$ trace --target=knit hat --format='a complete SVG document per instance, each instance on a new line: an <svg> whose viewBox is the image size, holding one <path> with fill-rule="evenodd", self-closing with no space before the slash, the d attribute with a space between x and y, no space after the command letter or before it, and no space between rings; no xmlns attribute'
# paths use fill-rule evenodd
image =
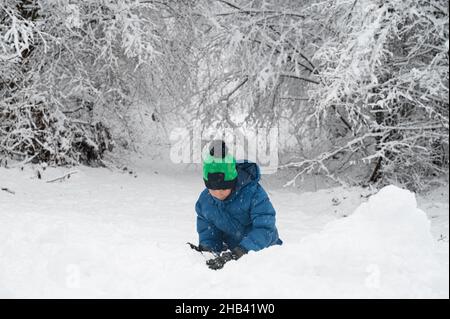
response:
<svg viewBox="0 0 450 319"><path fill-rule="evenodd" d="M205 184L208 189L231 189L235 187L237 180L236 160L232 155L228 154L228 149L226 146L224 141L220 140L211 141L209 153L203 161L203 177Z"/></svg>

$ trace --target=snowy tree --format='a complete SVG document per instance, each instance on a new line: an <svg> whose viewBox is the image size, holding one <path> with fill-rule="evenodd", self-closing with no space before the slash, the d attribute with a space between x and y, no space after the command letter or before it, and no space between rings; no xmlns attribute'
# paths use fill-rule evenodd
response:
<svg viewBox="0 0 450 319"><path fill-rule="evenodd" d="M1 124L0 139L0 150L7 154L60 164L97 161L105 151L113 147L113 139L118 140L121 134L130 140L133 129L130 125L133 119L136 97L143 75L153 79L152 85L165 74L172 63L165 54L173 41L173 33L164 20L169 9L168 3L155 1L124 1L108 0L96 1L8 0L0 5L1 34L0 41L0 60L2 72L0 92L1 96L0 115Z"/></svg>
<svg viewBox="0 0 450 319"><path fill-rule="evenodd" d="M332 139L335 147L322 154L315 163L326 169L325 160L339 156L349 164L360 163L368 168L364 182L375 182L381 180L400 183L412 188L423 188L427 177L448 174L448 69L449 65L448 48L448 7L446 1L332 1L323 9L326 25L321 34L326 40L314 56L314 61L318 64L323 82L311 93L316 110L315 115L316 119L330 118L338 114L345 117L351 126L349 131Z"/></svg>
<svg viewBox="0 0 450 319"><path fill-rule="evenodd" d="M281 127L295 142L283 167L295 167L298 176L308 173L322 173L334 179L362 183L397 182L412 188L426 188L426 178L448 173L448 5L444 0L415 1L379 0L330 1L306 0L270 0L128 1L3 0L0 6L0 153L61 164L96 161L118 141L123 148L133 145L134 140L146 134L142 118L147 116L164 128L200 119L203 126L238 128Z"/></svg>
<svg viewBox="0 0 450 319"><path fill-rule="evenodd" d="M205 30L205 47L209 52L203 62L205 69L201 76L201 95L199 104L203 109L204 119L225 119L228 125L235 126L244 122L253 125L275 123L283 109L280 99L287 98L279 95L287 92L289 87L303 88L305 83L318 83L315 67L310 58L311 48L304 30L312 20L308 15L311 11L303 8L307 2L289 1L250 1L202 1L200 7L204 17L202 21ZM232 117L234 108L245 111L247 117L237 120Z"/></svg>
<svg viewBox="0 0 450 319"><path fill-rule="evenodd" d="M305 173L320 172L340 181L342 176L361 183L396 182L412 188L426 187L424 178L448 173L448 8L445 1L281 1L228 1L202 2L202 11L208 26L210 55L206 63L209 76L203 77L204 97L199 104L201 117L207 122L216 121L232 127L243 125L280 125L284 120L293 129L289 132L298 140L297 158L283 167L297 167L299 176ZM247 114L236 119L233 114Z"/></svg>

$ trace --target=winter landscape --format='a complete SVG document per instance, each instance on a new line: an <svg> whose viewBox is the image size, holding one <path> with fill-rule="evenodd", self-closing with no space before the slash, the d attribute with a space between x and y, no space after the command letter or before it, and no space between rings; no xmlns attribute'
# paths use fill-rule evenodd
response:
<svg viewBox="0 0 450 319"><path fill-rule="evenodd" d="M199 193L204 186L198 178L199 173L188 171L175 172L151 166L137 169L137 179L127 173L82 167L68 181L50 183L37 179L31 169L1 169L2 185L14 190L16 195L0 192L1 257L0 270L0 296L6 298L22 297L157 298L448 298L448 252L448 186L422 197L393 186L387 186L367 200L371 192L360 188L335 188L300 193L278 188L268 188L277 213L279 232L285 244L248 255L218 271L213 271L204 266L207 257L189 249L185 242L197 242L194 205ZM65 169L52 169L45 173L45 180L65 174Z"/></svg>
<svg viewBox="0 0 450 319"><path fill-rule="evenodd" d="M449 298L449 134L449 22L448 1L310 0L205 0L191 1L71 0L0 0L0 298L445 298ZM218 238L226 245L222 252L212 249Z"/></svg>

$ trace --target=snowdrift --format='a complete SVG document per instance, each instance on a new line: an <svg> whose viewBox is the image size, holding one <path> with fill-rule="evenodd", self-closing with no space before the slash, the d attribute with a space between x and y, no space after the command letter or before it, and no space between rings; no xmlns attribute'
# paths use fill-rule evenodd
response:
<svg viewBox="0 0 450 319"><path fill-rule="evenodd" d="M389 298L448 297L448 269L439 263L435 250L435 243L430 232L430 223L424 212L417 208L415 194L393 186L387 186L374 195L365 203L361 204L351 216L327 224L322 232L306 237L298 243L287 243L282 247L274 247L261 254L254 254L249 258L233 265L228 265L227 285L234 286L234 291L227 291L227 296L264 296L311 298L361 298L370 297ZM244 272L246 276L237 276Z"/></svg>
<svg viewBox="0 0 450 319"><path fill-rule="evenodd" d="M386 187L363 204L350 216L332 221L320 232L305 236L299 233L298 240L285 240L284 245L249 254L238 261L229 262L222 271L212 271L205 266L206 257L189 249L184 242L196 237L192 210L193 198L197 191L191 182L183 181L184 189L173 180L151 174L152 180L158 179L151 197L146 196L148 181L131 179L127 183L114 179L101 186L98 177L89 182L87 175L79 174L71 186L44 185L38 190L35 184L30 184L25 193L0 197L0 297L8 298L15 297L160 298L398 298L434 297L448 298L448 266L441 264L436 254L435 243L430 233L430 224L424 212L418 209L414 194L393 186ZM280 203L277 207L279 217L287 215L291 224L307 219L295 218L305 214ZM164 194L174 187L178 189L178 201ZM72 190L78 183L84 192L74 194ZM283 240L283 229L290 227L285 222L279 230ZM122 190L115 195L110 196L115 187Z"/></svg>

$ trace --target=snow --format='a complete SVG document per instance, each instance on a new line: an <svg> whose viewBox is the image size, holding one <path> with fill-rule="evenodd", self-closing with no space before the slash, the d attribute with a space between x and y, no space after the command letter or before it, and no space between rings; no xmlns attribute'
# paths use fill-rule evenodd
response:
<svg viewBox="0 0 450 319"><path fill-rule="evenodd" d="M417 207L415 194L392 186L385 187L367 200L368 192L360 188L334 188L302 193L270 186L268 192L277 211L277 222L284 245L270 248L244 256L241 260L230 262L221 271L212 271L204 265L207 257L189 249L185 242L197 242L194 205L203 186L199 172L194 168L162 168L138 167L131 172L98 168L76 167L78 173L63 181L51 183L44 182L63 175L70 169L48 167L42 174L42 180L36 177L36 167L26 166L24 170L0 168L0 186L13 190L16 194L0 191L0 298L73 298L253 298L449 298L448 261L448 200L446 196L419 197L420 206L432 210L431 217Z"/></svg>

